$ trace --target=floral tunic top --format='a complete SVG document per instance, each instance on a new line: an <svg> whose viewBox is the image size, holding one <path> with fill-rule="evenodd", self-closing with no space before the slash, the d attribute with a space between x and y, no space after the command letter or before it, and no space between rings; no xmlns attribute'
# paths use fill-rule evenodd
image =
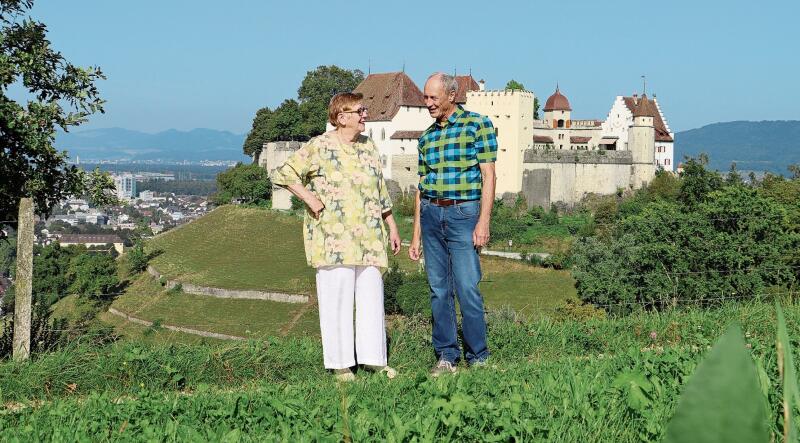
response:
<svg viewBox="0 0 800 443"><path fill-rule="evenodd" d="M362 136L351 146L341 143L333 131L313 138L272 173L271 179L274 184L283 186L302 184L319 198L325 207L320 214L319 220L315 219L307 212L304 221L304 241L307 260L311 267L349 265L388 267L388 261L386 249L387 233L381 215L390 210L392 206L382 174L382 167L377 147L369 137Z"/></svg>

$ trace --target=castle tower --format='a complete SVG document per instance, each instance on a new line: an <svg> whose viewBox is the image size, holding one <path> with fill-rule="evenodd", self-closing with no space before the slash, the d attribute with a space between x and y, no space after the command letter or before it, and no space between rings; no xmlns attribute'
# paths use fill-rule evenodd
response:
<svg viewBox="0 0 800 443"><path fill-rule="evenodd" d="M637 101L633 110L633 124L629 127L628 136L628 148L631 152L633 161L632 187L638 188L651 181L655 174L655 132L654 119L657 111L653 102L649 100L646 95L642 95Z"/></svg>
<svg viewBox="0 0 800 443"><path fill-rule="evenodd" d="M547 100L544 109L544 120L546 125L553 128L571 128L571 107L567 97L560 93L558 85L555 91Z"/></svg>
<svg viewBox="0 0 800 443"><path fill-rule="evenodd" d="M500 197L505 193L519 193L522 188L522 183L524 151L533 147L533 113L534 95L531 91L517 90L478 91L467 92L467 102L465 108L469 111L477 112L490 118L496 130L498 142L498 155L496 165L497 184L496 189L496 196Z"/></svg>

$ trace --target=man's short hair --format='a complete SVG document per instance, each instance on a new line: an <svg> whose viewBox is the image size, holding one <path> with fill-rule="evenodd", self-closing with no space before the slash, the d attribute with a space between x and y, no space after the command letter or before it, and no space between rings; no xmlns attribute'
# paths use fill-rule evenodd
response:
<svg viewBox="0 0 800 443"><path fill-rule="evenodd" d="M328 111L329 122L335 127L339 127L337 118L340 113L344 112L355 111L355 105L363 101L363 93L343 92L333 96L330 101Z"/></svg>
<svg viewBox="0 0 800 443"><path fill-rule="evenodd" d="M444 87L445 94L448 95L452 92L457 94L458 88L458 84L456 80L455 76L447 74L443 72L437 72L433 74L428 78L440 77L439 78L441 82Z"/></svg>

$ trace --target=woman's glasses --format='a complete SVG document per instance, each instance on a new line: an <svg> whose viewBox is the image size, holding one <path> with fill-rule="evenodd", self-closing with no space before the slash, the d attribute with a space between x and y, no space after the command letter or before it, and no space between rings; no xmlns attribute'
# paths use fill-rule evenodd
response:
<svg viewBox="0 0 800 443"><path fill-rule="evenodd" d="M349 111L343 111L340 113L350 113L367 114L368 112L368 108L366 107L361 107L357 109Z"/></svg>

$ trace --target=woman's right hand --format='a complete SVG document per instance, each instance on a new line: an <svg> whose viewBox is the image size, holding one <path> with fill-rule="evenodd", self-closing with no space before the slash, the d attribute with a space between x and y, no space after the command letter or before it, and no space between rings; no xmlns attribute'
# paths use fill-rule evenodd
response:
<svg viewBox="0 0 800 443"><path fill-rule="evenodd" d="M316 197L316 196L312 195L306 200L306 204L310 213L312 214L313 218L318 220L321 212L325 207L323 203Z"/></svg>

